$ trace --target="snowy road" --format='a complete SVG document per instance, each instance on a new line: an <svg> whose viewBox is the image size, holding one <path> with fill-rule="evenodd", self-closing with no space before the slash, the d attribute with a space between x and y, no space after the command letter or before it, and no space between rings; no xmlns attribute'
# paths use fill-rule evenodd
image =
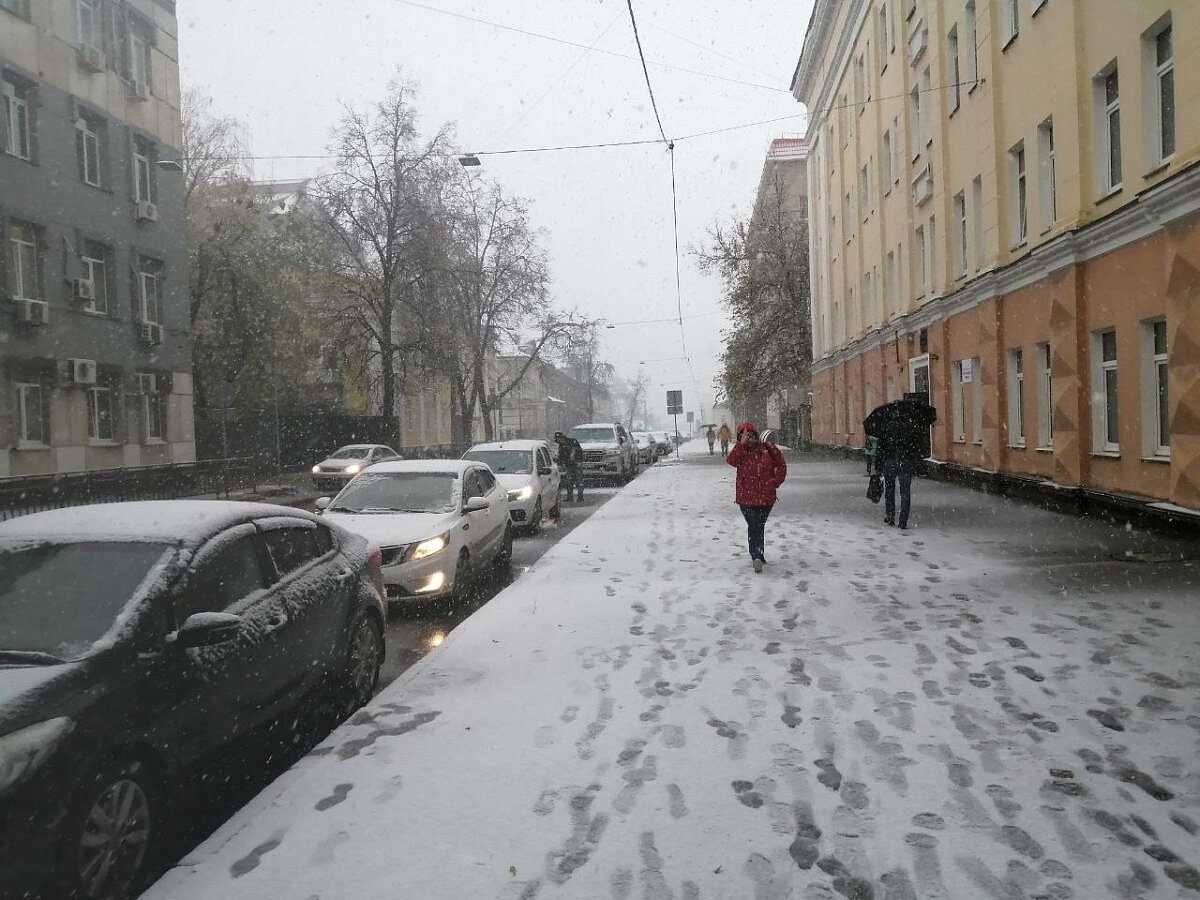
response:
<svg viewBox="0 0 1200 900"><path fill-rule="evenodd" d="M951 900L1092 897L1200 898L1200 565L1195 547L1040 511L948 485L916 483L912 532L883 528L857 465L790 456L791 474L768 528L768 571L755 576L744 557L742 521L731 501L732 471L704 455L648 471L376 698L375 702L263 793L146 895L154 900L328 900L409 897L474 898L947 898Z"/></svg>

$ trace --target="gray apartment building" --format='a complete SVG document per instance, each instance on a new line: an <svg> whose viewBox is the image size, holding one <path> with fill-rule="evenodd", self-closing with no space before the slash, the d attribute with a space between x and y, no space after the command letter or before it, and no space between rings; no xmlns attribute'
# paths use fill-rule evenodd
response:
<svg viewBox="0 0 1200 900"><path fill-rule="evenodd" d="M0 477L183 462L195 459L187 270L184 220L177 20L174 0L0 0L0 229L5 250L0 255Z"/></svg>

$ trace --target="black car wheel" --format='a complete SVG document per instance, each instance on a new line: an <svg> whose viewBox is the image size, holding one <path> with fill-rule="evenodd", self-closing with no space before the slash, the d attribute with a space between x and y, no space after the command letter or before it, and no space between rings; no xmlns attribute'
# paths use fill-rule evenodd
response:
<svg viewBox="0 0 1200 900"><path fill-rule="evenodd" d="M342 712L347 715L365 705L374 695L384 654L384 640L381 627L375 618L365 610L360 609L356 614L350 628L344 676L344 706Z"/></svg>
<svg viewBox="0 0 1200 900"><path fill-rule="evenodd" d="M513 558L513 529L511 525L507 525L501 548L494 559L494 563L497 570L502 572L510 566Z"/></svg>
<svg viewBox="0 0 1200 900"><path fill-rule="evenodd" d="M536 503L526 530L529 535L537 535L541 530L544 513L541 498L539 497Z"/></svg>
<svg viewBox="0 0 1200 900"><path fill-rule="evenodd" d="M549 516L556 521L561 518L561 484L555 495L554 504L549 511Z"/></svg>
<svg viewBox="0 0 1200 900"><path fill-rule="evenodd" d="M145 763L130 759L101 765L85 782L72 809L68 837L73 863L71 893L88 900L129 900L139 895L153 873L162 827L159 814L162 808L158 785Z"/></svg>
<svg viewBox="0 0 1200 900"><path fill-rule="evenodd" d="M472 589L472 568L468 551L464 549L460 553L456 566L453 593L454 598L459 601L465 601L469 596Z"/></svg>

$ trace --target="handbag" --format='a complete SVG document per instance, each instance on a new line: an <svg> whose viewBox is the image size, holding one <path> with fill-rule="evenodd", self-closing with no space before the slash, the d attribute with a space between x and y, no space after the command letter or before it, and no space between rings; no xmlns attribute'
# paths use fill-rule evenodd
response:
<svg viewBox="0 0 1200 900"><path fill-rule="evenodd" d="M881 474L877 472L870 473L866 495L869 500L874 503L878 503L882 497L883 491L883 479Z"/></svg>

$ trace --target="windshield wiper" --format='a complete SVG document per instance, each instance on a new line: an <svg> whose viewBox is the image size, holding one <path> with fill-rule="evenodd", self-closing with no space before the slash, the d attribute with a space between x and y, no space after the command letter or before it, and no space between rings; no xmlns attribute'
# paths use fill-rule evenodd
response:
<svg viewBox="0 0 1200 900"><path fill-rule="evenodd" d="M13 662L35 665L55 665L64 664L66 660L45 652L25 650L0 650L0 663Z"/></svg>

